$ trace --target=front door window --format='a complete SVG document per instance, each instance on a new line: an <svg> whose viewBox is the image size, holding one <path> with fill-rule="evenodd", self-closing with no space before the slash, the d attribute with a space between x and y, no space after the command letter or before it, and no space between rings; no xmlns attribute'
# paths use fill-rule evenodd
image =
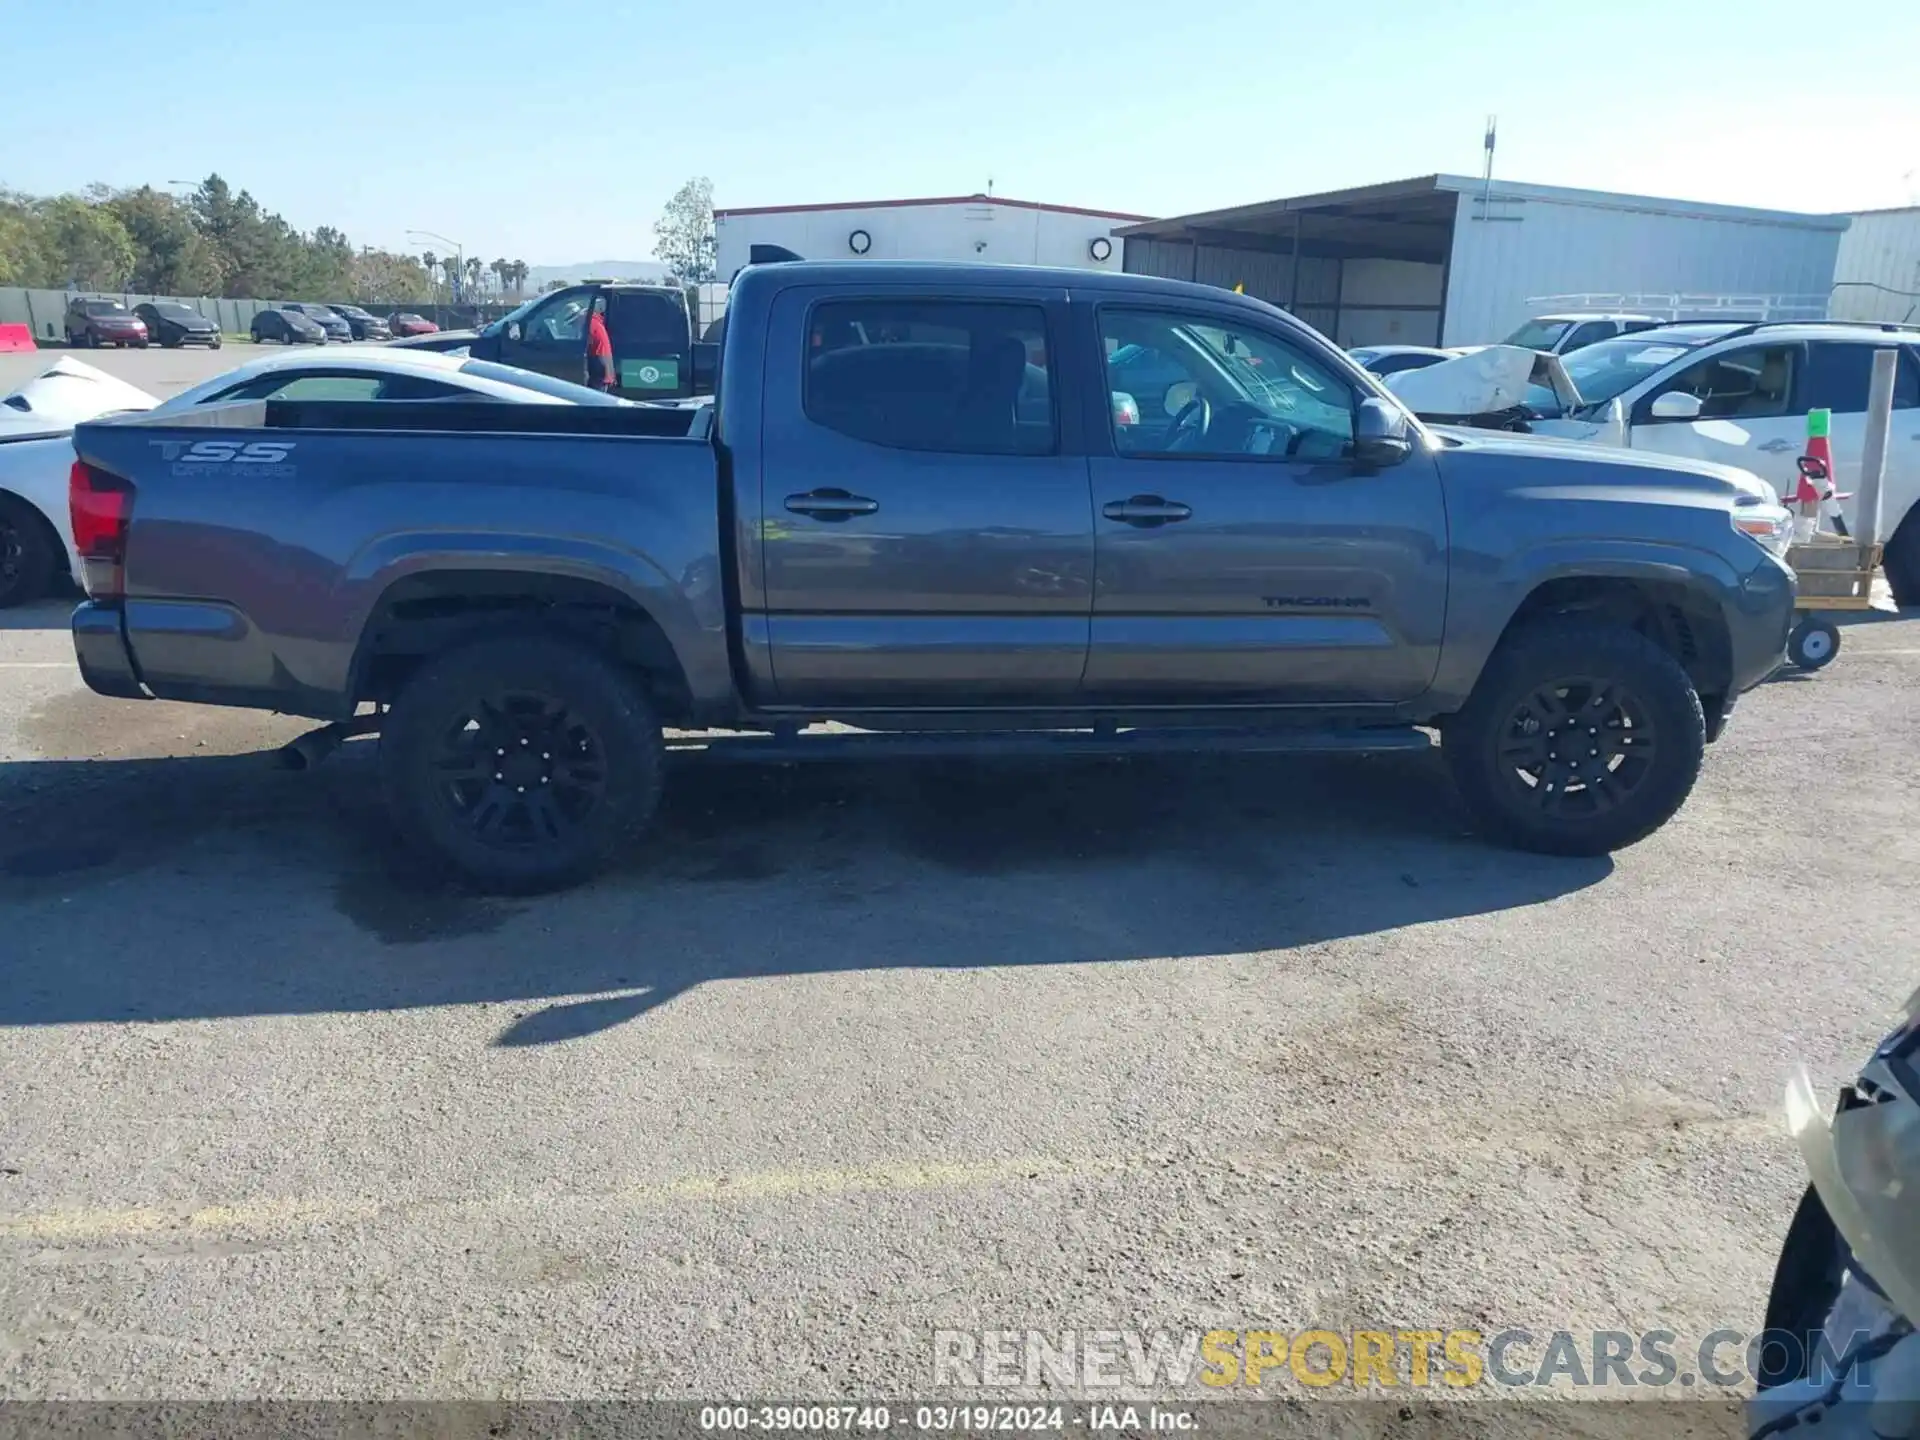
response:
<svg viewBox="0 0 1920 1440"><path fill-rule="evenodd" d="M1103 310L1100 322L1112 401L1110 409L1116 451L1127 456L1181 454L1335 461L1352 452L1354 393L1346 381L1296 347L1268 333L1203 317L1161 311Z"/></svg>

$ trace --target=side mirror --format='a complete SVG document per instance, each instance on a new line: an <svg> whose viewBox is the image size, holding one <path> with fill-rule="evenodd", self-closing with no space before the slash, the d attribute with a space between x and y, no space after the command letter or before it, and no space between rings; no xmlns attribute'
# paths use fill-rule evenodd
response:
<svg viewBox="0 0 1920 1440"><path fill-rule="evenodd" d="M1669 391L1659 396L1652 402L1649 412L1651 418L1658 420L1689 421L1699 418L1704 405L1699 397L1683 391Z"/></svg>
<svg viewBox="0 0 1920 1440"><path fill-rule="evenodd" d="M1362 399L1357 413L1352 456L1357 469L1376 470L1396 465L1408 458L1412 449L1412 440L1405 415L1389 402L1374 395Z"/></svg>
<svg viewBox="0 0 1920 1440"><path fill-rule="evenodd" d="M509 340L518 341L521 337L521 325L517 321L509 324L506 328L506 336Z"/></svg>

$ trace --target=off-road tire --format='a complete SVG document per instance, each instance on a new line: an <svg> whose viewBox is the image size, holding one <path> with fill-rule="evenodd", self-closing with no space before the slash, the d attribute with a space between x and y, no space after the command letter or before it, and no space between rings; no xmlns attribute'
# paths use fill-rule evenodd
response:
<svg viewBox="0 0 1920 1440"><path fill-rule="evenodd" d="M1466 705L1443 726L1443 750L1459 792L1481 833L1521 849L1570 856L1600 855L1634 844L1664 824L1684 804L1699 774L1706 742L1704 709L1691 679L1674 657L1632 629L1593 621L1553 619L1528 625L1502 638ZM1521 766L1501 761L1502 752L1541 743L1542 734L1554 745L1566 744L1580 773L1556 787L1523 778ZM1580 697L1589 691L1553 688L1568 680L1595 683L1622 699L1611 720L1595 711L1596 726L1588 732L1584 704L1573 705L1574 712L1543 730L1537 712L1552 713L1537 697ZM1569 762L1563 755L1544 773L1565 775ZM1561 723L1574 732L1563 741L1551 737ZM1599 760L1570 747L1589 745ZM1616 788L1601 793L1596 786L1611 782ZM1629 711L1641 718L1628 725Z"/></svg>
<svg viewBox="0 0 1920 1440"><path fill-rule="evenodd" d="M380 745L382 775L393 822L409 847L481 890L526 893L559 888L585 879L642 832L657 810L665 767L661 725L639 680L590 650L565 639L542 635L521 635L462 646L428 661L403 688L383 721ZM599 774L591 800L580 813L565 813L590 770ZM544 717L527 718L536 699L559 712L566 724L543 732ZM489 798L505 808L488 821L479 808ZM558 737L550 748L538 739L542 732Z"/></svg>

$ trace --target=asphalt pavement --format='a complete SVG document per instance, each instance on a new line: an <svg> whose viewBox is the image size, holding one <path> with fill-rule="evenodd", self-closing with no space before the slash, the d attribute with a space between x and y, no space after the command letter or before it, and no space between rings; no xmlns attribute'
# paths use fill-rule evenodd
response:
<svg viewBox="0 0 1920 1440"><path fill-rule="evenodd" d="M1920 975L1912 957L1920 625L1891 618L1854 624L1829 671L1774 681L1744 699L1686 811L1650 841L1606 861L1517 856L1471 837L1436 757L806 767L768 771L677 767L658 833L598 883L539 900L484 900L426 881L390 843L364 741L307 775L276 770L271 749L305 727L284 718L91 696L73 671L61 602L0 614L0 1398L863 1396L931 1393L935 1330L1165 1328L1759 1329L1770 1272L1803 1179L1779 1119L1782 1080L1803 1059L1824 1088L1853 1073ZM106 355L134 383L190 384L230 351Z"/></svg>

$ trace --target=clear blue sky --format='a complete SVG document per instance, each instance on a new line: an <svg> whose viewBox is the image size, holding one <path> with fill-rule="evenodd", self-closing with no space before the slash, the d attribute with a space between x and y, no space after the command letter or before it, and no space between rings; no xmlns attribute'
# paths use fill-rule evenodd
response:
<svg viewBox="0 0 1920 1440"><path fill-rule="evenodd" d="M660 205L689 174L709 174L722 207L965 193L985 187L1019 198L1164 214L1444 171L1477 173L1484 116L1500 116L1497 173L1505 178L1812 211L1920 203L1920 2L1855 0L1823 10L1781 0L1612 0L1606 5L1218 0L730 0L713 5L464 3L251 0L0 0L0 185L35 192L196 179L216 170L303 229L334 222L356 241L417 250L408 228L442 231L475 252L543 263L646 258ZM161 73L181 82L179 99L155 98Z"/></svg>

